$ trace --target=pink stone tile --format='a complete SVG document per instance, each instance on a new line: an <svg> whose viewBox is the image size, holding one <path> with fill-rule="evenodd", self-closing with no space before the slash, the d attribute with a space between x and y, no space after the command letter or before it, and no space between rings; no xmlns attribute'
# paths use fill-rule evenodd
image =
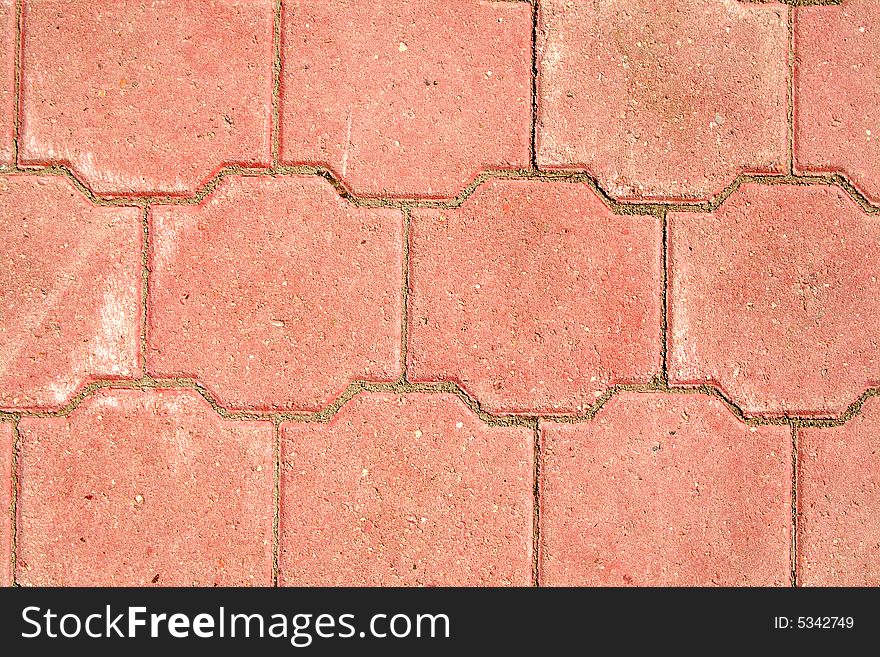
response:
<svg viewBox="0 0 880 657"><path fill-rule="evenodd" d="M880 4L872 0L847 0L839 6L802 7L795 10L795 165L800 172L829 171L845 173L874 203L880 204L880 86L876 83L880 75Z"/></svg>
<svg viewBox="0 0 880 657"><path fill-rule="evenodd" d="M457 397L448 394L362 394L349 401L328 424L282 424L282 457L280 582L285 585L527 585L531 582L534 450L534 431L525 427L490 427L478 419Z"/></svg>
<svg viewBox="0 0 880 657"><path fill-rule="evenodd" d="M531 8L525 3L466 0L385 0L377 3L330 0L283 4L283 71L281 109L281 157L285 163L328 166L355 194L373 196L456 197L476 174L485 169L528 167L531 124Z"/></svg>
<svg viewBox="0 0 880 657"><path fill-rule="evenodd" d="M163 586L270 585L272 580L273 466L273 428L271 422L224 420L195 392L188 390L102 390L86 400L67 418L22 418L20 425L22 444L19 466L20 485L17 578L22 585Z"/></svg>
<svg viewBox="0 0 880 657"><path fill-rule="evenodd" d="M193 377L205 385L225 407L318 411L332 402L354 380L393 381L400 377L403 269L402 212L392 209L355 207L341 198L325 179L310 176L286 177L230 177L201 205L156 206L152 208L148 346L148 370L158 377Z"/></svg>
<svg viewBox="0 0 880 657"><path fill-rule="evenodd" d="M705 199L715 195L743 172L782 172L787 166L787 99L788 57L787 7L779 3L755 4L730 0L611 0L541 0L539 13L537 159L543 169L586 169L613 197L641 200Z"/></svg>
<svg viewBox="0 0 880 657"><path fill-rule="evenodd" d="M880 586L880 516L877 511L880 506L880 453L877 446L880 433L880 399L873 398L866 401L860 413L840 427L819 429L807 428L799 430L799 455L798 504L799 508L798 567L799 583L809 586Z"/></svg>
<svg viewBox="0 0 880 657"><path fill-rule="evenodd" d="M24 6L22 61L20 161L21 165L66 164L97 194L190 194L226 164L271 165L271 111L273 44L273 1L249 0L234 3L212 0L185 2L122 3L111 0L72 2L64 0L28 0Z"/></svg>
<svg viewBox="0 0 880 657"><path fill-rule="evenodd" d="M138 377L140 373L141 279L142 224L140 209L131 207L99 207L92 204L63 176L0 175L0 364L0 410L49 409L62 407L87 383L94 379Z"/></svg>
<svg viewBox="0 0 880 657"><path fill-rule="evenodd" d="M662 277L661 254L663 236L657 216L615 216L587 185L519 180L493 180L483 185L456 210L414 210L411 231L411 280L408 378L413 381L451 380L459 382L490 412L570 413L587 411L611 384L649 382L660 370Z"/></svg>
<svg viewBox="0 0 880 657"><path fill-rule="evenodd" d="M791 440L789 427L773 426L750 428L738 421L719 399L705 395L625 393L613 397L591 421L572 424L542 423L541 508L541 581L543 585L634 586L783 586L789 584L791 531Z"/></svg>
<svg viewBox="0 0 880 657"><path fill-rule="evenodd" d="M14 123L16 110L14 101L15 53L16 12L14 0L0 0L0 166L8 164L14 164Z"/></svg>
<svg viewBox="0 0 880 657"><path fill-rule="evenodd" d="M838 187L745 184L712 213L670 213L669 218L669 375L671 383L689 385L716 384L748 413L775 415L791 414L819 416L838 416L868 388L880 382L880 360L877 348L880 339L880 282L877 274L880 263L880 225Z"/></svg>

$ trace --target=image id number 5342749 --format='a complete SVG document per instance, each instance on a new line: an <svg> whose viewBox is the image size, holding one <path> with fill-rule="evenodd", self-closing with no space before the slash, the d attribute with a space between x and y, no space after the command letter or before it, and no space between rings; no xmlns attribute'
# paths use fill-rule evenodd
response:
<svg viewBox="0 0 880 657"><path fill-rule="evenodd" d="M855 625L853 616L818 616L814 617L804 616L792 617L778 616L774 618L774 629L852 629Z"/></svg>

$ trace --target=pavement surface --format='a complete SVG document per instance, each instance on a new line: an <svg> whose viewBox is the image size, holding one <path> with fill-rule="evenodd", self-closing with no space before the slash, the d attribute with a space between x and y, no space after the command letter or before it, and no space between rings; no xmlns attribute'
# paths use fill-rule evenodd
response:
<svg viewBox="0 0 880 657"><path fill-rule="evenodd" d="M0 583L8 585L880 585L880 2L869 0L758 2L735 0L159 0L0 0L0 509Z"/></svg>

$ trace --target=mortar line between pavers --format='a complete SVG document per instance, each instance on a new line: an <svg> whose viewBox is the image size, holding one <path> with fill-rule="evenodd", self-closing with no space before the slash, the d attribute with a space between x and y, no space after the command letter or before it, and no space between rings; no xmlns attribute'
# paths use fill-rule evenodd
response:
<svg viewBox="0 0 880 657"><path fill-rule="evenodd" d="M794 15L795 9L791 6L787 6L787 17L788 41L787 47L788 51L787 55L788 59L787 104L787 125L788 175L794 175L794 100Z"/></svg>
<svg viewBox="0 0 880 657"><path fill-rule="evenodd" d="M661 363L660 384L668 386L668 330L669 278L669 236L668 213L664 208L660 214L662 237L661 260L661 325L660 329L661 349Z"/></svg>
<svg viewBox="0 0 880 657"><path fill-rule="evenodd" d="M11 503L8 511L11 515L10 560L12 586L19 586L17 579L18 547L18 537L19 533L18 520L19 483L19 458L21 443L20 431L19 427L20 417L16 416L12 422L13 435L11 461Z"/></svg>
<svg viewBox="0 0 880 657"><path fill-rule="evenodd" d="M664 384L656 379L646 384L618 384L610 386L587 412L582 414L551 415L541 414L542 421L569 424L591 421L612 398L619 394L628 392L641 393L688 394L712 396L718 398L739 421L750 427L765 426L790 426L820 428L836 427L845 424L860 412L866 400L875 396L880 396L880 387L867 388L840 416L811 416L786 414L765 416L760 414L752 415L746 414L737 403L727 397L724 391L712 384L676 385Z"/></svg>
<svg viewBox="0 0 880 657"><path fill-rule="evenodd" d="M535 420L534 435L534 486L533 493L534 497L533 504L533 555L532 574L533 586L541 587L541 470L542 462L540 417Z"/></svg>
<svg viewBox="0 0 880 657"><path fill-rule="evenodd" d="M530 166L532 170L538 171L537 146L538 99L538 74L537 39L539 19L539 7L538 0L531 0L531 17L532 21L531 44L531 114L530 137Z"/></svg>
<svg viewBox="0 0 880 657"><path fill-rule="evenodd" d="M875 206L871 202L844 174L831 174L835 184L848 193L851 198L859 205L866 214L876 215L880 215L880 204Z"/></svg>
<svg viewBox="0 0 880 657"><path fill-rule="evenodd" d="M67 178L80 194L94 205L109 207L143 207L152 200L148 197L125 196L111 197L102 197L95 194L91 189L78 179L74 173L68 166L61 164L46 166L35 166L21 167L17 165L9 167L0 167L0 174L7 175L12 174L37 177L42 176L59 176Z"/></svg>
<svg viewBox="0 0 880 657"><path fill-rule="evenodd" d="M841 4L842 0L739 0L745 4L770 4L778 2L792 7L805 6L837 6Z"/></svg>
<svg viewBox="0 0 880 657"><path fill-rule="evenodd" d="M451 381L417 382L372 382L356 381L349 384L342 394L319 411L283 411L268 409L246 410L228 410L198 381L185 378L158 378L146 376L139 379L100 379L87 384L64 406L56 410L28 410L0 411L0 419L12 419L20 416L41 418L66 417L87 399L101 389L188 389L200 394L219 416L229 420L286 421L305 423L328 423L345 404L360 393L429 394L454 394L478 417L488 426L533 426L539 420L563 424L571 424L591 421L607 402L617 395L628 392L641 393L686 394L712 396L718 398L739 421L748 426L784 426L822 428L841 426L858 414L867 399L880 395L880 387L868 388L838 417L819 417L791 415L766 416L748 415L720 389L711 384L670 386L655 379L645 384L616 384L609 387L586 413L549 415L544 412L496 413L484 410L479 401L459 384Z"/></svg>
<svg viewBox="0 0 880 657"><path fill-rule="evenodd" d="M281 443L280 432L281 418L276 415L273 419L273 523L272 586L278 588L280 573L280 516L281 494L280 490L281 454Z"/></svg>
<svg viewBox="0 0 880 657"><path fill-rule="evenodd" d="M410 242L412 221L410 208L405 206L402 210L403 216L403 252L402 291L401 326L401 383L408 382L409 340L409 310L411 275L411 253Z"/></svg>
<svg viewBox="0 0 880 657"><path fill-rule="evenodd" d="M324 178L341 197L356 207L373 208L415 208L458 209L483 184L491 180L527 180L539 182L557 182L587 185L615 215L656 215L660 212L714 212L743 184L775 185L838 186L852 198L866 214L880 215L880 205L876 206L842 173L833 172L791 175L787 174L740 174L726 187L708 200L680 201L655 201L617 200L607 194L591 175L584 171L535 171L528 169L495 169L483 171L464 187L458 196L445 199L358 196L349 191L333 172L325 167L308 165L294 166L281 165L269 168L248 167L233 165L224 167L191 196L150 195L106 196L97 195L82 182L67 165L56 165L36 167L5 167L0 172L28 175L62 175L68 178L79 191L95 205L143 207L148 204L161 205L198 205L213 193L226 177L237 175L248 177L314 176Z"/></svg>
<svg viewBox="0 0 880 657"><path fill-rule="evenodd" d="M14 75L13 84L13 102L14 106L13 127L13 154L12 161L14 168L18 163L21 108L21 92L22 18L23 14L22 7L22 0L15 0L15 24L13 66Z"/></svg>
<svg viewBox="0 0 880 657"><path fill-rule="evenodd" d="M798 431L797 427L791 426L791 456L792 460L791 473L791 529L790 552L790 582L792 587L796 587L799 585L797 576L799 519L798 508L798 492L799 458Z"/></svg>
<svg viewBox="0 0 880 657"><path fill-rule="evenodd" d="M147 355L148 343L147 339L148 325L148 310L149 278L150 274L149 267L150 235L149 222L150 204L144 206L142 216L142 236L141 271L141 324L140 328L141 372L143 377L147 377Z"/></svg>
<svg viewBox="0 0 880 657"><path fill-rule="evenodd" d="M273 167L278 167L280 154L280 96L282 67L281 46L282 0L275 0L273 19L273 71L271 145L271 156Z"/></svg>
<svg viewBox="0 0 880 657"><path fill-rule="evenodd" d="M820 6L839 6L843 0L778 0L793 7ZM760 2L766 2L769 0L757 0ZM755 0L748 0L751 1Z"/></svg>

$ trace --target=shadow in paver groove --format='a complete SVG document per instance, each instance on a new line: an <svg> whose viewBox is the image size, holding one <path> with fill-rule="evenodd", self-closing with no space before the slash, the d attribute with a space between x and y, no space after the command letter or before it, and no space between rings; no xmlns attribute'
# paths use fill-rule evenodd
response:
<svg viewBox="0 0 880 657"><path fill-rule="evenodd" d="M790 566L791 570L790 579L790 583L792 587L798 587L798 581L797 573L799 520L798 507L799 462L798 428L792 425L791 432L791 457L792 461L791 492L791 525Z"/></svg>
<svg viewBox="0 0 880 657"><path fill-rule="evenodd" d="M18 163L18 149L20 130L20 106L21 90L20 86L21 56L21 32L22 0L16 0L15 5L15 28L14 43L13 66L13 105L14 109L13 122L13 147L12 162Z"/></svg>
<svg viewBox="0 0 880 657"><path fill-rule="evenodd" d="M281 503L281 455L280 422L276 417L273 422L273 520L272 533L273 537L272 558L272 586L277 588L279 584L280 564L280 525Z"/></svg>
<svg viewBox="0 0 880 657"><path fill-rule="evenodd" d="M130 380L96 380L83 387L72 400L60 409L51 411L43 410L0 411L0 420L17 422L20 417L50 418L68 416L96 392L105 389L138 389L143 391L161 389L182 389L196 391L223 418L234 420L259 420L271 422L329 423L347 402L362 393L426 394L454 394L487 425L508 427L513 426L536 428L540 422L565 423L590 422L614 396L623 393L655 393L711 396L719 399L738 420L748 426L781 426L823 428L841 426L858 414L867 400L873 397L880 397L880 387L867 388L840 416L812 417L785 414L769 416L748 414L721 390L714 385L670 386L658 377L646 384L622 384L610 386L586 412L551 415L542 412L515 414L495 413L484 410L478 400L456 382L444 381L412 383L404 380L384 383L356 381L349 384L341 395L323 409L312 412L302 412L263 410L227 410L204 385L192 379L176 378L154 378L148 376Z"/></svg>
<svg viewBox="0 0 880 657"><path fill-rule="evenodd" d="M455 197L444 199L374 197L354 195L333 172L325 167L309 165L281 166L266 168L235 166L226 166L190 196L145 195L141 196L105 196L96 194L65 164L37 167L0 166L0 174L45 175L58 175L67 177L88 200L97 205L108 206L143 207L147 205L199 205L211 196L228 176L258 177L315 176L327 180L340 196L356 207L409 209L416 208L457 209L477 190L490 180L528 180L538 182L561 182L587 185L615 215L649 215L660 216L662 212L711 212L717 209L743 184L840 186L867 214L880 214L880 206L876 206L841 172L801 174L740 174L726 187L708 200L678 201L658 201L616 200L602 188L591 174L579 171L534 171L526 169L500 170L487 170L480 173Z"/></svg>
<svg viewBox="0 0 880 657"><path fill-rule="evenodd" d="M795 149L794 145L795 137L794 99L795 89L795 55L794 32L794 17L795 11L790 7L787 12L787 22L788 36L787 53L788 77L786 95L787 93L787 145L788 175L794 175Z"/></svg>
<svg viewBox="0 0 880 657"><path fill-rule="evenodd" d="M19 461L21 442L19 428L19 418L12 418L12 429L13 433L11 463L11 500L9 510L11 518L11 528L10 565L13 585L16 586L17 565L18 519L18 502L20 485L19 480Z"/></svg>
<svg viewBox="0 0 880 657"><path fill-rule="evenodd" d="M149 264L150 237L149 222L149 207L144 207L142 213L142 239L140 307L141 315L139 344L141 353L139 360L139 366L142 374L146 375L147 367L146 363L148 350L147 342L148 316L149 276L150 275Z"/></svg>
<svg viewBox="0 0 880 657"><path fill-rule="evenodd" d="M742 2L752 4L773 4L778 2L789 5L793 7L818 6L837 6L843 4L844 0L738 0Z"/></svg>
<svg viewBox="0 0 880 657"><path fill-rule="evenodd" d="M532 583L535 587L541 585L540 551L541 541L541 509L540 505L541 497L541 464L542 460L541 449L541 435L540 428L537 423L534 429L534 453L533 458L534 462L533 483L533 544Z"/></svg>
<svg viewBox="0 0 880 657"><path fill-rule="evenodd" d="M539 11L537 1L531 3L532 7L531 16L532 22L531 45L531 117L529 150L530 154L530 165L533 170L538 171L537 154L537 133L538 111L538 85L537 83L539 72L537 53L537 41L539 18Z"/></svg>
<svg viewBox="0 0 880 657"><path fill-rule="evenodd" d="M282 17L282 0L275 0L273 20L273 63L272 116L271 158L273 166L278 166L280 150L280 119L282 56L282 33L281 29Z"/></svg>
<svg viewBox="0 0 880 657"><path fill-rule="evenodd" d="M661 317L660 336L661 340L660 351L661 360L660 381L661 385L668 385L668 321L669 287L668 275L669 241L668 237L669 229L667 213L664 209L661 213L662 246L661 251L661 297L660 301Z"/></svg>
<svg viewBox="0 0 880 657"><path fill-rule="evenodd" d="M409 308L411 289L410 290L411 251L410 239L411 233L411 213L409 208L403 208L403 214L404 218L403 229L403 275L401 316L402 314L401 337L401 363L402 381L408 381L409 319Z"/></svg>

